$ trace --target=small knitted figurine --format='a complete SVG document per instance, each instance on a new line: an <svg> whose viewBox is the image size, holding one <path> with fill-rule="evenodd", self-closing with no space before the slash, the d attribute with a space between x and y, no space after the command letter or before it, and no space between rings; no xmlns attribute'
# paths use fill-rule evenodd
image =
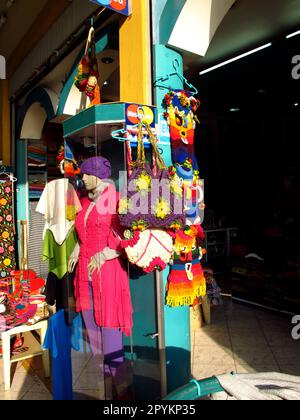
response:
<svg viewBox="0 0 300 420"><path fill-rule="evenodd" d="M172 307L187 306L192 306L197 298L202 297L206 295L206 283L202 267L200 261L201 253L199 248L203 241L204 237L204 232L200 225L196 226L191 226L187 227L183 230L177 231L174 235L175 242L174 246L173 263L169 277L167 287L167 295L166 299L167 305Z"/></svg>
<svg viewBox="0 0 300 420"><path fill-rule="evenodd" d="M95 51L96 50L95 45L94 38L91 38L90 43L90 48L87 49L85 55L81 61L78 67L78 71L75 80L75 85L79 90L81 92L85 92L86 96L90 98L90 103L89 107L100 104L101 102L100 92L100 88L98 84L99 74L98 66L98 62Z"/></svg>

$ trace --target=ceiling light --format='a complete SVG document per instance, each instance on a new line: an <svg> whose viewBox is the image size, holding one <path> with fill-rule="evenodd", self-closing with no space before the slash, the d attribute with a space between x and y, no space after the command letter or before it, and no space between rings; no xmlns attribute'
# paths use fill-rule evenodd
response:
<svg viewBox="0 0 300 420"><path fill-rule="evenodd" d="M109 82L108 81L104 81L103 86L105 86L109 85Z"/></svg>
<svg viewBox="0 0 300 420"><path fill-rule="evenodd" d="M299 103L297 102L293 104L295 105L293 106L298 107L299 105Z"/></svg>
<svg viewBox="0 0 300 420"><path fill-rule="evenodd" d="M300 35L300 30L297 31L286 36L286 39L288 39L298 35Z"/></svg>
<svg viewBox="0 0 300 420"><path fill-rule="evenodd" d="M101 61L103 62L101 63L108 64L112 64L114 61L114 59L110 57L103 57Z"/></svg>
<svg viewBox="0 0 300 420"><path fill-rule="evenodd" d="M229 60L223 62L219 64L207 69L200 72L199 74L202 75L207 73L231 63L239 60L243 58L256 53L273 45L272 44L271 42L260 47L245 53L235 57Z"/></svg>
<svg viewBox="0 0 300 420"><path fill-rule="evenodd" d="M232 107L234 108L230 108L230 112L239 112L240 110L240 108L234 107L236 108Z"/></svg>

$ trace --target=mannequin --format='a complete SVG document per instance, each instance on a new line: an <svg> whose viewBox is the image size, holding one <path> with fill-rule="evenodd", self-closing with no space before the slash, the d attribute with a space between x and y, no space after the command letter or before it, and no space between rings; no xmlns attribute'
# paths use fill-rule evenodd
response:
<svg viewBox="0 0 300 420"><path fill-rule="evenodd" d="M75 224L78 236L79 242L69 260L69 272L73 272L77 264L75 279L75 295L77 312L81 312L86 326L92 353L96 355L102 354L102 346L104 355L115 353L122 354L123 347L122 342L122 333L130 335L132 327L132 308L127 271L119 258L122 254L121 243L118 233L120 229L116 212L118 195L114 187L108 180L111 175L110 162L100 156L86 160L81 167L81 172L88 195L81 200L82 210L77 216ZM122 357L117 361L122 362Z"/></svg>

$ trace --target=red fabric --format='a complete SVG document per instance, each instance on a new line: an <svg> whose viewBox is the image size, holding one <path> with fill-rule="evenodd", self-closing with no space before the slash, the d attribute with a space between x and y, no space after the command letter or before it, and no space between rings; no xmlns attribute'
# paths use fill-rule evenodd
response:
<svg viewBox="0 0 300 420"><path fill-rule="evenodd" d="M89 282L88 265L92 257L96 254L102 251L107 247L122 252L120 239L117 238L114 232L120 234L121 229L118 223L118 219L115 208L115 215L107 214L99 214L101 197L109 195L114 202L117 203L116 197L117 193L111 186L102 193L102 194L97 204L89 215L86 226L84 222L91 200L86 197L81 200L83 210L77 215L76 222L76 228L80 243L80 252L79 261L75 278L75 288L76 308L78 312L92 309L89 293ZM105 262L103 266L100 274L96 271L92 276L95 319L98 326L110 328L120 328L126 335L130 335L133 324L132 319L132 306L130 292L128 275L121 258L119 258Z"/></svg>

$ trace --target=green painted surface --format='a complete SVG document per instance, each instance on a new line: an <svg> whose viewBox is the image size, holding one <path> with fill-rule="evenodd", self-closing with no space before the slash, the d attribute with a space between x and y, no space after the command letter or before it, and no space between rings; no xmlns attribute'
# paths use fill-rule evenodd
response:
<svg viewBox="0 0 300 420"><path fill-rule="evenodd" d="M167 369L168 391L169 393L189 382L191 376L190 343L190 308L171 308L165 305L164 311L165 319L165 335L166 347ZM179 71L183 72L183 67L182 58L179 54L163 45L155 45L154 48L155 80L160 77L172 73L173 63L175 59L180 63ZM162 101L168 89L155 88L155 96L158 112L164 112L162 105ZM165 83L174 89L181 89L183 88L181 79L177 76L172 76L170 80ZM167 165L172 164L171 154L171 150L170 146L162 146L163 157ZM164 286L166 286L169 273L169 269L163 272Z"/></svg>
<svg viewBox="0 0 300 420"><path fill-rule="evenodd" d="M125 103L113 103L111 104L103 104L99 105L89 108L70 118L63 123L64 133L64 137L69 137L77 133L86 128L108 121L125 121Z"/></svg>

